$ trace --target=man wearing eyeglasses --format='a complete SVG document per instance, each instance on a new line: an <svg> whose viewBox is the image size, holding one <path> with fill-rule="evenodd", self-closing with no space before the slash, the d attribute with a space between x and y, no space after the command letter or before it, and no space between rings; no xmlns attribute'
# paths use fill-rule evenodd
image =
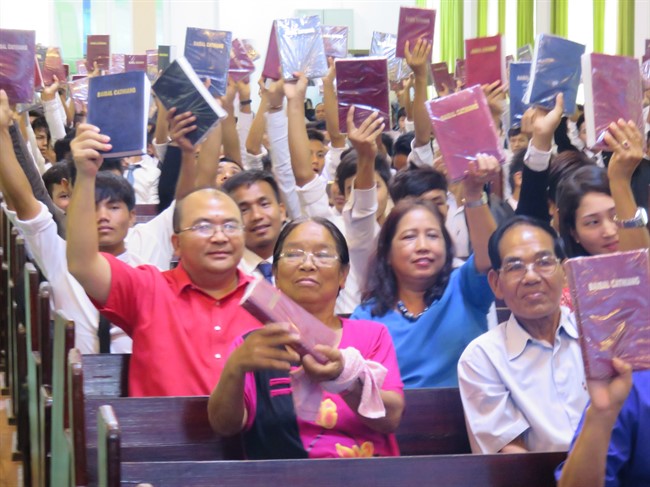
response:
<svg viewBox="0 0 650 487"><path fill-rule="evenodd" d="M262 325L238 304L250 279L237 268L244 249L244 236L241 212L233 200L220 190L210 188L196 190L178 201L174 210L172 244L180 262L177 268L163 272L152 266L129 267L110 255L98 251L95 211L95 177L103 158L100 152L110 150L110 141L97 127L81 125L71 146L78 174L75 190L68 211L67 255L69 272L77 279L100 312L133 338L133 349L129 373L129 396L168 396L209 395L220 376L231 344L234 339Z"/></svg>
<svg viewBox="0 0 650 487"><path fill-rule="evenodd" d="M555 232L547 223L525 216L516 216L500 226L490 238L489 251L492 267L487 277L496 297L504 300L512 314L508 320L472 341L463 352L458 365L459 384L471 446L474 453L512 453L530 451L567 451L588 399L585 376L575 320L569 309L559 306L565 279L561 263L564 255L560 240Z"/></svg>

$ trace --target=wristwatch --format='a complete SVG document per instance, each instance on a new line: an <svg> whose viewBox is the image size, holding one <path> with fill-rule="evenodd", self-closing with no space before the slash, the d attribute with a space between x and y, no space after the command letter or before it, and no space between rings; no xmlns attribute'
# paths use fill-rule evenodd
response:
<svg viewBox="0 0 650 487"><path fill-rule="evenodd" d="M635 228L641 228L647 225L648 221L648 217L645 208L639 206L633 218L624 220L620 220L617 216L614 216L614 221L619 228L624 228L628 229Z"/></svg>

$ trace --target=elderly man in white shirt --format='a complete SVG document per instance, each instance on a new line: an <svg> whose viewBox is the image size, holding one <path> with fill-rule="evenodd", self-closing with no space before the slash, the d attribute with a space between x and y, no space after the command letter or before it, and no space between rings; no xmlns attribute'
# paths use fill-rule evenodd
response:
<svg viewBox="0 0 650 487"><path fill-rule="evenodd" d="M497 298L503 299L512 312L510 319L471 342L461 356L458 366L459 385L471 447L474 453L509 453L529 451L567 451L588 399L588 394L575 319L567 308L559 307L565 279L560 260L564 257L556 232L546 223L524 216L517 216L500 226L490 239L489 250L492 266L487 278Z"/></svg>

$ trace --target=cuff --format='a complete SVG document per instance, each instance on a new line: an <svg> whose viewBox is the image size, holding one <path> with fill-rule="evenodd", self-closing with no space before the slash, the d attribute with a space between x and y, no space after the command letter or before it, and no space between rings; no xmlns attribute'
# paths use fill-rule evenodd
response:
<svg viewBox="0 0 650 487"><path fill-rule="evenodd" d="M524 163L532 170L538 172L545 171L549 167L551 155L551 151L542 151L534 147L531 140L524 158Z"/></svg>

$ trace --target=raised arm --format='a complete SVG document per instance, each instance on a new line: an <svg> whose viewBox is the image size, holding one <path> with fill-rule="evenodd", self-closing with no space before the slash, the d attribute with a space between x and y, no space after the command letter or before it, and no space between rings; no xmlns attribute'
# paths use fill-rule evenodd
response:
<svg viewBox="0 0 650 487"><path fill-rule="evenodd" d="M95 185L96 175L103 161L103 156L98 152L111 150L110 138L100 133L98 127L87 124L80 124L77 129L77 133L71 144L72 153L77 172L77 176L67 214L67 258L69 271L80 283L88 295L102 305L108 300L111 284L111 269L109 263L99 252L97 221L95 209Z"/></svg>
<svg viewBox="0 0 650 487"><path fill-rule="evenodd" d="M357 153L357 170L353 188L363 190L372 188L376 186L374 171L375 158L377 154L378 148L377 139L381 134L385 125L383 117L379 117L377 112L373 113L365 119L359 127L354 126L354 112L355 108L353 105L349 110L347 115L348 135L349 139Z"/></svg>
<svg viewBox="0 0 650 487"><path fill-rule="evenodd" d="M327 75L322 79L323 83L323 101L325 112L326 129L329 134L332 148L339 148L345 147L345 143L346 139L345 135L340 132L338 112L338 105L337 96L334 85L334 81L336 76L335 64L331 58L328 58L329 68Z"/></svg>
<svg viewBox="0 0 650 487"><path fill-rule="evenodd" d="M53 76L54 81L51 85L44 88L41 97L43 104L45 117L52 139L52 143L64 138L66 134L64 123L60 115L60 111L62 107L58 92L60 85L57 77Z"/></svg>
<svg viewBox="0 0 650 487"><path fill-rule="evenodd" d="M412 106L412 113L415 131L415 138L414 147L418 147L430 144L431 130L431 122L425 106L427 95L427 80L431 57L431 44L424 40L419 39L411 52L408 40L405 46L405 54L407 63L412 70L415 76L414 85L414 96Z"/></svg>
<svg viewBox="0 0 650 487"><path fill-rule="evenodd" d="M234 114L234 99L237 92L236 84L229 78L228 84L225 95L221 98L222 102L222 106L228 114L228 117L220 122L222 129L222 137L224 156L236 162L241 165L241 154L239 138L237 131L236 122Z"/></svg>
<svg viewBox="0 0 650 487"><path fill-rule="evenodd" d="M245 144L246 152L251 155L256 156L262 153L262 148L263 138L266 126L266 114L268 110L268 93L264 86L264 82L261 78L258 83L260 87L260 104L257 112L254 118L247 136Z"/></svg>
<svg viewBox="0 0 650 487"><path fill-rule="evenodd" d="M164 106L156 96L154 99L157 107L156 124L153 143L157 156L160 161L164 160L166 153L167 147L170 141L169 134L169 126L167 118L168 113Z"/></svg>
<svg viewBox="0 0 650 487"><path fill-rule="evenodd" d="M284 82L284 91L287 99L288 133L291 162L297 186L302 187L316 177L311 165L310 150L305 121L305 113L304 106L305 96L308 80L303 74L296 73L298 80L294 83Z"/></svg>
<svg viewBox="0 0 650 487"><path fill-rule="evenodd" d="M205 187L215 187L219 163L222 140L222 128L220 124L213 129L203 143L197 161L197 170L195 188Z"/></svg>

